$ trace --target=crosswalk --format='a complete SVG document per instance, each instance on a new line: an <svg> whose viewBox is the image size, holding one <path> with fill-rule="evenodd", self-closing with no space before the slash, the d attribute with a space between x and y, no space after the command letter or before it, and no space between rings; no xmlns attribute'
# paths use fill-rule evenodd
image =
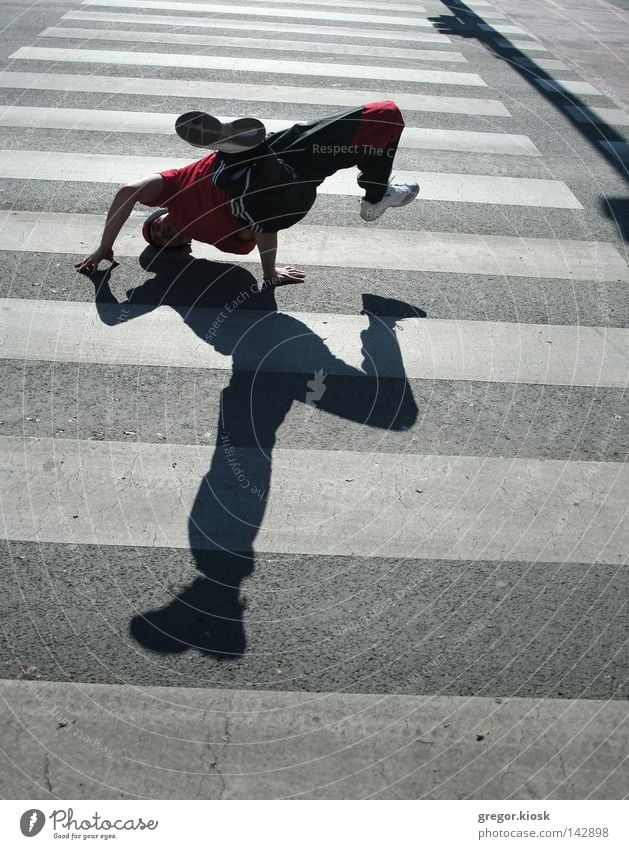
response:
<svg viewBox="0 0 629 849"><path fill-rule="evenodd" d="M289 264L304 262L318 266L441 273L461 272L461 263L465 262L465 271L470 274L531 279L536 276L588 283L595 281L623 282L629 277L626 265L618 251L609 243L555 240L551 243L544 239L506 236L483 236L425 231L374 230L367 243L356 227L313 226L296 229L285 235L282 244L282 257ZM0 245L6 249L19 245L21 250L47 253L70 252L77 227L86 244L98 243L102 229L102 216L63 213L4 212L0 219L3 223ZM117 255L132 256L137 252L137 222L131 219L117 241ZM194 252L200 258L216 258L216 253L210 246L200 245Z"/></svg>
<svg viewBox="0 0 629 849"><path fill-rule="evenodd" d="M519 326L493 322L435 320L426 327L411 326L394 348L387 351L389 327L371 328L379 377L488 381L514 383L623 387L626 378L622 351L623 331L617 328L556 326L528 324ZM12 299L2 313L6 329L3 350L4 356L20 360L103 362L231 370L232 356L237 356L241 368L255 370L260 353L257 348L223 353L208 348L206 340L191 338L177 316L152 315L128 308L135 321L123 323L116 336L116 349L110 347L111 330L86 305ZM326 337L320 353L328 374L359 376L364 357L364 338L369 322L361 317L314 313L290 313L293 329ZM287 359L286 352L291 336L282 328L274 329L275 316L271 322L265 312L248 310L234 319L238 339L260 331L260 323L271 323L265 334L277 333L284 344L265 356L264 371L310 373L314 351L304 344ZM24 328L39 327L38 333L25 335ZM212 322L213 312L205 316L208 327ZM156 335L152 345L149 336Z"/></svg>
<svg viewBox="0 0 629 849"><path fill-rule="evenodd" d="M368 459L352 451L274 449L273 487L278 491L256 536L256 552L309 555L435 559L439 560L544 561L548 563L621 563L625 554L622 523L628 474L609 463L522 460L476 457L370 454ZM3 476L11 504L4 513L5 524L11 539L89 545L185 548L190 539L186 519L194 511L200 464L208 468L220 461L221 446L214 450L206 447L92 441L77 450L73 442L39 438L27 441L9 437L4 439ZM225 516L197 544L210 549L240 550L244 532ZM266 490L266 465L256 448L241 449L238 455L253 484ZM346 482L343 508L327 497L331 480L338 478ZM78 516L47 511L53 486L60 503L78 511ZM567 500L585 488L592 502L566 511ZM228 489L231 483L229 467L211 481L215 489ZM296 503L292 494L302 488L306 479L310 497ZM117 483L137 464L142 475L132 476L127 487ZM84 491L78 500L71 481L79 477ZM512 503L519 503L518 522L512 517ZM175 505L168 494L175 488L179 494ZM22 491L25 479L29 484L26 499ZM601 535L596 526L599 522L607 531ZM421 480L423 492L413 489Z"/></svg>
<svg viewBox="0 0 629 849"><path fill-rule="evenodd" d="M624 398L629 362L622 296L629 280L625 246L595 200L617 195L616 175L574 127L629 124L629 117L543 45L484 1L458 5L483 41L439 30L454 4L344 0L240 0L231 4L172 0L85 0L13 50L0 74L0 244L5 272L0 310L0 358L6 402L0 425L5 590L3 711L17 712L59 762L69 757L40 695L73 711L72 687L100 706L101 735L123 740L105 769L96 746L80 761L87 783L73 794L176 796L199 774L204 797L559 797L620 795L623 674L627 475ZM115 185L198 158L172 131L177 113L199 107L225 117L256 113L272 132L355 104L393 98L406 115L395 179L420 182L420 200L370 226L359 220L355 172L343 170L325 182L310 216L280 236L279 263L305 267L306 283L259 293L256 257L232 257L200 243L187 253L157 259L139 235L143 213L132 214L115 245L120 266L94 286L71 266L97 246ZM133 773L147 732L186 740L190 776L169 743L150 768L180 771L176 787ZM51 786L9 771L23 795L44 799ZM484 47L488 38L532 73L529 81ZM226 728L205 759L202 714L210 736ZM625 160L627 144L616 140L599 144ZM20 734L6 743L11 762L20 761ZM131 715L142 733L127 740ZM235 750L249 744L251 761Z"/></svg>
<svg viewBox="0 0 629 849"><path fill-rule="evenodd" d="M220 100L242 100L267 103L285 103L307 105L323 105L335 107L354 106L356 99L356 90L314 88L285 85L247 84L235 82L176 79L160 79L160 91L162 95L174 98L198 98ZM96 93L145 95L154 93L154 81L149 79L91 74L48 74L8 71L1 71L0 76L0 87L9 88L72 92L78 90ZM503 103L495 99L402 93L396 95L396 101L401 108L410 110L469 115L504 116L509 117L510 113ZM389 92L384 89L361 90L361 94L368 102L386 99Z"/></svg>
<svg viewBox="0 0 629 849"><path fill-rule="evenodd" d="M170 67L204 69L218 71L238 71L263 74L320 77L338 76L349 79L364 79L366 66L336 62L324 63L270 59L254 59L243 56L204 56L189 54L170 54L168 59ZM107 64L158 67L163 67L164 54L152 52L129 52L118 50L95 50L76 48L55 48L23 47L11 54L13 59L86 63L103 62ZM471 73L384 66L374 66L370 64L369 71L383 81L393 81L439 85L468 86L486 86L479 75Z"/></svg>
<svg viewBox="0 0 629 849"><path fill-rule="evenodd" d="M111 132L123 125L128 133L158 133L168 135L175 117L162 113L153 114L143 112L133 113L108 110L52 109L14 106L4 109L0 124L6 126L101 131L108 126ZM494 154L532 156L540 156L539 151L526 136L514 134L406 127L402 133L401 149L432 149L476 152L480 150ZM283 130L295 123L291 118L279 121L263 117L270 132ZM234 116L219 115L222 120L231 120Z"/></svg>
<svg viewBox="0 0 629 849"><path fill-rule="evenodd" d="M172 3L160 0L107 0L107 2L85 2L86 6L96 5L117 8L153 9L166 10L175 8L182 11L213 13L228 15L279 18L305 19L320 20L320 13L315 9L272 7L240 4L236 7L232 5L211 3ZM327 20L334 22L377 24L414 27L431 27L432 23L426 18L419 17L416 13L409 17L398 15L386 15L378 14L378 9L372 9L369 14L361 14L355 11L338 12L326 10L325 15ZM422 7L418 7L416 12L421 12Z"/></svg>
<svg viewBox="0 0 629 849"><path fill-rule="evenodd" d="M423 200L457 201L461 203L485 203L512 206L532 206L562 209L582 209L581 204L563 181L538 179L529 177L491 177L481 174L456 174L414 170L397 172L397 179L411 183L413 179L420 180ZM116 154L86 153L82 154L50 152L41 150L21 151L8 150L3 153L2 164L3 176L18 180L31 178L39 180L71 181L78 180L91 183L122 183L136 179L137 174L149 174L186 165L189 160L143 156L121 156ZM358 196L362 194L352 173L337 172L324 183L320 190L321 194L347 195ZM0 126L34 126L33 114L35 107L23 109L24 121L16 120L15 111L7 111L0 121ZM131 115L128 120L128 132L143 132L143 126L162 129L172 125L170 121L161 119L151 124L145 119L134 125ZM68 129L91 128L71 115L71 121L65 123Z"/></svg>
<svg viewBox="0 0 629 849"><path fill-rule="evenodd" d="M244 50L263 49L267 51L295 52L295 45L285 41L266 38L227 37L219 35L194 35L169 32L143 33L142 43L146 44L173 44L189 46L224 47L244 48ZM461 63L467 61L461 53L450 51L408 49L388 46L372 46L369 50L369 58L380 57L388 59L417 59L425 61L444 61L454 63ZM364 45L319 41L315 42L299 41L299 53L324 53L365 57L365 49ZM111 36L107 31L83 28L49 27L40 34L42 38L64 38L85 41L112 41ZM131 30L116 30L115 42L138 42L138 32Z"/></svg>
<svg viewBox="0 0 629 849"><path fill-rule="evenodd" d="M583 208L563 181L544 179L413 171L397 171L399 181L420 180L423 200L432 200L573 209ZM39 151L4 151L2 162L3 173L6 178L107 183L122 183L136 179L138 174L160 172L170 167L182 167L190 161L163 157L124 156L113 154L79 154ZM128 133L158 132L166 134L173 123L168 115L148 116L144 113L87 112L87 120L67 112L77 113L82 110L58 110L60 114L51 116L51 110L40 110L46 114L46 127L55 121L55 128L94 129L105 120L115 121L124 114ZM321 185L320 194L360 196L361 192L352 173L338 172ZM0 118L0 126L40 126L36 107L11 107ZM440 147L453 137L433 137L433 143Z"/></svg>
<svg viewBox="0 0 629 849"><path fill-rule="evenodd" d="M385 41L408 41L408 34L400 31L375 30L352 27L349 33L347 28L309 24L283 23L254 20L242 21L212 17L196 17L189 15L183 17L172 14L164 15L154 15L127 13L106 14L98 12L79 11L66 13L62 20L98 21L105 23L127 23L161 25L172 27L186 27L192 29L214 29L247 30L247 32L265 32L297 34L339 36L355 38L367 38L374 42ZM420 30L412 32L412 41L450 44L451 40L448 36L425 30Z"/></svg>

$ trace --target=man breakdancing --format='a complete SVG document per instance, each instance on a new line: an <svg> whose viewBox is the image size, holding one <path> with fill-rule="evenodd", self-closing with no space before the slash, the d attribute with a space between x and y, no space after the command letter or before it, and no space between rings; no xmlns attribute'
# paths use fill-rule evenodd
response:
<svg viewBox="0 0 629 849"><path fill-rule="evenodd" d="M391 100L373 103L308 124L296 124L283 131L267 135L263 123L251 117L224 123L202 112L188 112L178 118L175 127L177 134L192 145L216 151L184 167L153 174L124 186L118 191L108 213L99 249L75 266L78 271L94 272L103 259L114 264L113 244L136 203L160 207L143 222L144 239L158 248L173 248L188 244L194 238L229 253L248 254L258 245L265 285L302 282L306 274L293 266L277 267L277 233L300 221L315 203L317 186L338 170L355 166L359 167L358 185L365 190L359 214L366 221L376 221L388 208L403 206L414 200L419 190L418 184L389 184L394 157L404 125L400 110Z"/></svg>

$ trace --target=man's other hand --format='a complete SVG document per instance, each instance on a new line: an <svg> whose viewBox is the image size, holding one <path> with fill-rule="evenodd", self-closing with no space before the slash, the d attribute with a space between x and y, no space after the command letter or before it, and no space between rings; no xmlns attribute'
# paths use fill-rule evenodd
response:
<svg viewBox="0 0 629 849"><path fill-rule="evenodd" d="M104 260L111 264L111 268L115 268L118 264L113 257L113 248L105 248L99 247L95 252L80 262L73 264L78 272L84 272L89 274L97 271L100 262Z"/></svg>
<svg viewBox="0 0 629 849"><path fill-rule="evenodd" d="M277 286L301 283L305 278L305 272L292 266L277 267L271 277L265 277L263 282L264 286Z"/></svg>

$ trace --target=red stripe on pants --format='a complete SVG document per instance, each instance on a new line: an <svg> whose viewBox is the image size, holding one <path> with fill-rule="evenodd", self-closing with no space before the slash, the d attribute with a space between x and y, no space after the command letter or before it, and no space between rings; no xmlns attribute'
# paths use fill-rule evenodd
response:
<svg viewBox="0 0 629 849"><path fill-rule="evenodd" d="M352 144L383 148L398 142L404 126L404 121L398 106L391 100L369 103L364 106L360 122L352 138Z"/></svg>

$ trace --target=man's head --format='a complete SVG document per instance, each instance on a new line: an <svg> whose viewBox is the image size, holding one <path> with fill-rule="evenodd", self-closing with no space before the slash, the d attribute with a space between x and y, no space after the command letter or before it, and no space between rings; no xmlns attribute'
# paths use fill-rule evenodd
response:
<svg viewBox="0 0 629 849"><path fill-rule="evenodd" d="M143 225L142 232L145 240L156 247L163 248L176 248L190 243L190 238L181 230L174 226L171 220L167 209L160 209L148 216Z"/></svg>

